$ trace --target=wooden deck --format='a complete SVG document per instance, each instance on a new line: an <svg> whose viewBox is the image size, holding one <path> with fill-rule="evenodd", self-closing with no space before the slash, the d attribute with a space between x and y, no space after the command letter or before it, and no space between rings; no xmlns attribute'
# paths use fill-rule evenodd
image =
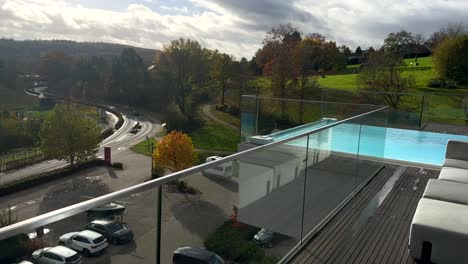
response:
<svg viewBox="0 0 468 264"><path fill-rule="evenodd" d="M355 264L376 263L388 264L399 263L416 263L409 257L407 248L410 224L419 200L429 179L437 177L440 172L415 168L388 165L339 213L292 259L289 263L315 263L319 264L328 263L338 264L343 263Z"/></svg>

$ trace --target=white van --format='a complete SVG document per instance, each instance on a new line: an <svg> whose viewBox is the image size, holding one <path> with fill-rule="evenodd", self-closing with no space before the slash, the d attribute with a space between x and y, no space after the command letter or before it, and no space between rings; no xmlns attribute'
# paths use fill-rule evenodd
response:
<svg viewBox="0 0 468 264"><path fill-rule="evenodd" d="M228 178L232 176L233 175L232 166L232 162L225 162L227 163L220 164L216 166L210 168L203 171L203 175L208 176L214 176L224 178ZM222 157L216 156L211 156L207 158L206 157L205 163L211 162L217 160L222 159Z"/></svg>

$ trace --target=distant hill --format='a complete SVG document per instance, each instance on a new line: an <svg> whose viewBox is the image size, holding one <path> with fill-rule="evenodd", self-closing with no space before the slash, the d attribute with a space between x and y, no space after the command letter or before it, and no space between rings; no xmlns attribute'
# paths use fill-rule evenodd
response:
<svg viewBox="0 0 468 264"><path fill-rule="evenodd" d="M0 39L0 59L6 60L14 58L19 63L34 67L38 65L41 57L52 51L60 51L72 57L80 57L102 56L109 60L113 57L119 56L123 49L132 46L99 42L79 42L64 40L27 40L21 41L9 39ZM148 66L152 63L158 50L132 47L142 58L145 64Z"/></svg>

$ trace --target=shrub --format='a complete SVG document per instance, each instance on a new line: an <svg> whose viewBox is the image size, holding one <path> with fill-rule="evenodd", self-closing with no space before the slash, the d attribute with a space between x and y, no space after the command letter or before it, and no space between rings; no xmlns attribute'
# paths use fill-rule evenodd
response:
<svg viewBox="0 0 468 264"><path fill-rule="evenodd" d="M113 163L112 163L111 167L117 169L123 169L123 163L121 162L115 162Z"/></svg>
<svg viewBox="0 0 468 264"><path fill-rule="evenodd" d="M114 129L112 127L110 128L109 128L105 130L100 133L100 139L102 140L110 136L114 133Z"/></svg>
<svg viewBox="0 0 468 264"><path fill-rule="evenodd" d="M229 108L229 106L227 105L215 105L215 109L222 112L227 112Z"/></svg>
<svg viewBox="0 0 468 264"><path fill-rule="evenodd" d="M156 163L153 166L153 173L152 178L155 179L161 177L165 175L165 171L163 167Z"/></svg>
<svg viewBox="0 0 468 264"><path fill-rule="evenodd" d="M24 234L20 234L0 241L1 254L0 255L0 263L12 263L16 261L17 259L27 255L28 252L26 248L25 244L29 238Z"/></svg>
<svg viewBox="0 0 468 264"><path fill-rule="evenodd" d="M458 86L456 81L450 80L446 80L438 78L434 79L430 79L428 83L428 86L432 88L457 88Z"/></svg>
<svg viewBox="0 0 468 264"><path fill-rule="evenodd" d="M229 108L228 112L230 112L228 113L234 116L238 116L240 115L240 111L239 107L233 105L232 104Z"/></svg>
<svg viewBox="0 0 468 264"><path fill-rule="evenodd" d="M202 119L196 118L189 118L184 115L178 110L175 105L169 107L166 111L164 121L167 125L167 131L170 132L175 130L184 132L185 133L189 133L203 127L204 123Z"/></svg>
<svg viewBox="0 0 468 264"><path fill-rule="evenodd" d="M443 80L438 78L433 78L435 79L430 79L428 82L428 87L435 88L439 88L443 87Z"/></svg>
<svg viewBox="0 0 468 264"><path fill-rule="evenodd" d="M249 226L234 227L232 220L226 222L213 233L205 242L205 246L207 249L216 253L225 259L242 263L275 263L276 258L266 257L262 248L255 244L252 240L253 236L261 229Z"/></svg>

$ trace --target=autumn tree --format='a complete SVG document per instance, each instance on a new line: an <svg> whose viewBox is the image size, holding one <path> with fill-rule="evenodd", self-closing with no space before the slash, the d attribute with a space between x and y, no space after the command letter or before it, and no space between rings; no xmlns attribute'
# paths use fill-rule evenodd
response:
<svg viewBox="0 0 468 264"><path fill-rule="evenodd" d="M221 53L216 50L212 53L211 58L210 77L216 81L221 92L220 103L224 106L225 98L225 93L235 74L234 70L234 62L232 56L224 53Z"/></svg>
<svg viewBox="0 0 468 264"><path fill-rule="evenodd" d="M78 108L72 105L58 105L52 112L47 115L41 127L40 134L40 145L43 152L48 157L69 162L72 167L76 164L87 160L95 156L98 150L100 140L99 137L99 129L95 121L88 117Z"/></svg>
<svg viewBox="0 0 468 264"><path fill-rule="evenodd" d="M193 144L191 139L188 135L178 131L172 131L160 140L157 145L156 150L153 155L153 162L159 166L167 169L171 171L171 172L175 172L189 168L193 165L195 157L195 153Z"/></svg>
<svg viewBox="0 0 468 264"><path fill-rule="evenodd" d="M448 38L438 45L434 53L434 68L438 74L439 78L446 80L454 81L460 84L468 84L468 35L458 37Z"/></svg>
<svg viewBox="0 0 468 264"><path fill-rule="evenodd" d="M264 75L270 78L272 85L273 95L282 98L287 98L290 92L288 85L289 81L297 78L300 66L292 59L296 51L296 47L301 41L301 34L299 30L291 25L287 24L274 28L268 33L263 42L263 47L256 54L257 63L262 69ZM285 111L286 105L284 99L281 103L281 110L282 116L285 116Z"/></svg>
<svg viewBox="0 0 468 264"><path fill-rule="evenodd" d="M168 91L175 97L175 100L181 112L185 115L192 115L191 111L186 111L187 99L191 91L205 82L208 78L209 73L208 58L208 54L207 50L203 49L197 41L181 38L173 41L169 44L164 46L162 51L158 53L155 62L155 70L157 74L163 82Z"/></svg>
<svg viewBox="0 0 468 264"><path fill-rule="evenodd" d="M409 88L415 87L415 79L413 75L407 76L402 75L403 69L400 67L403 63L402 59L396 54L381 51L377 51L370 54L367 63L358 75L358 86L362 96L372 103L377 104L384 103L396 110L402 101L403 93L407 92Z"/></svg>
<svg viewBox="0 0 468 264"><path fill-rule="evenodd" d="M430 36L426 42L427 46L431 48L432 51L435 51L439 44L443 42L445 40L449 38L453 38L460 37L464 35L468 34L468 27L467 27L462 23L450 23L443 27L441 28L437 31L431 34Z"/></svg>

